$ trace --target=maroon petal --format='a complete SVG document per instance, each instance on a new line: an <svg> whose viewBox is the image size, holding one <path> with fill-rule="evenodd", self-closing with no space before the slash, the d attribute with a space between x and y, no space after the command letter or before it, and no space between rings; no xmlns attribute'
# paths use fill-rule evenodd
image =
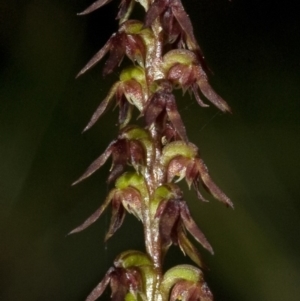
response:
<svg viewBox="0 0 300 301"><path fill-rule="evenodd" d="M233 208L234 207L232 202L231 201L213 181L210 176L208 172L208 170L202 159L200 159L197 161L199 173L202 181L205 186L214 197L227 205Z"/></svg>
<svg viewBox="0 0 300 301"><path fill-rule="evenodd" d="M204 202L208 202L208 200L204 198L200 191L198 185L199 187L199 182L198 180L194 180L192 184L193 184L193 188L195 189L197 196L197 198Z"/></svg>
<svg viewBox="0 0 300 301"><path fill-rule="evenodd" d="M89 122L82 132L84 132L91 128L101 116L107 108L120 84L120 82L118 82L113 85L113 86L106 97L101 103L96 110L92 116Z"/></svg>
<svg viewBox="0 0 300 301"><path fill-rule="evenodd" d="M165 101L162 97L161 98L159 93L155 93L151 98L149 101L144 114L145 116L146 123L148 126L152 124L163 111L165 107Z"/></svg>
<svg viewBox="0 0 300 301"><path fill-rule="evenodd" d="M179 217L179 213L180 209L177 202L171 201L172 200L168 201L167 205L164 204L164 202L161 203L157 210L160 211L160 206L164 206L164 210L162 215L160 218L160 229L162 244L163 249L166 249L171 245L173 233Z"/></svg>
<svg viewBox="0 0 300 301"><path fill-rule="evenodd" d="M192 43L196 46L197 44L193 31L193 27L191 21L182 4L180 0L173 0L172 3L173 1L171 8L174 15L180 25L182 29L185 33L190 39Z"/></svg>
<svg viewBox="0 0 300 301"><path fill-rule="evenodd" d="M195 82L192 71L192 67L181 64L175 64L175 65L171 67L168 73L168 78L178 84L184 91L185 92L188 87L193 83Z"/></svg>
<svg viewBox="0 0 300 301"><path fill-rule="evenodd" d="M160 219L165 209L168 204L168 200L164 200L160 202L159 206L158 206L155 214L155 218L156 218Z"/></svg>
<svg viewBox="0 0 300 301"><path fill-rule="evenodd" d="M135 3L135 0L122 0L119 6L119 11L117 17L115 18L120 20L120 23L122 23L127 19L131 12Z"/></svg>
<svg viewBox="0 0 300 301"><path fill-rule="evenodd" d="M169 0L155 0L148 10L145 20L145 27L150 27L158 16L163 13L163 11L167 8L169 4Z"/></svg>
<svg viewBox="0 0 300 301"><path fill-rule="evenodd" d="M110 281L111 275L114 270L114 268L110 268L106 274L103 279L94 289L89 295L86 299L86 301L94 301L100 297L109 283Z"/></svg>
<svg viewBox="0 0 300 301"><path fill-rule="evenodd" d="M85 15L90 13L94 11L103 6L112 1L113 0L100 0L96 1L86 9L82 12L77 15Z"/></svg>
<svg viewBox="0 0 300 301"><path fill-rule="evenodd" d="M123 164L114 164L110 171L108 179L107 178L107 183L109 183L109 184L116 180L124 171L125 169L125 165Z"/></svg>
<svg viewBox="0 0 300 301"><path fill-rule="evenodd" d="M188 165L189 159L185 157L181 156L178 156L174 158L169 162L167 172L167 181L170 182L175 178L173 177L177 177L179 178L175 181L178 182L183 179L186 175L186 166Z"/></svg>
<svg viewBox="0 0 300 301"><path fill-rule="evenodd" d="M125 96L128 102L133 105L141 112L143 111L144 107L145 100L144 99L144 92L141 84L135 80L131 79L133 80L127 80L127 81L123 83L123 88Z"/></svg>
<svg viewBox="0 0 300 301"><path fill-rule="evenodd" d="M190 188L194 180L198 177L199 173L197 164L195 164L195 160L190 160L187 165L186 168L186 173L185 178L187 183L189 187Z"/></svg>
<svg viewBox="0 0 300 301"><path fill-rule="evenodd" d="M133 108L133 106L123 97L119 102L119 114L118 121L121 129L125 127L130 121L132 116Z"/></svg>
<svg viewBox="0 0 300 301"><path fill-rule="evenodd" d="M72 184L72 185L76 185L77 184L91 175L102 166L104 165L108 158L111 154L113 149L113 147L116 142L116 140L110 143L110 144L102 155L95 160L87 169L81 177Z"/></svg>
<svg viewBox="0 0 300 301"><path fill-rule="evenodd" d="M137 173L140 169L139 167L143 165L145 165L146 157L146 152L141 142L137 140L132 140L129 142L130 146L130 159L131 163L133 166L137 171Z"/></svg>
<svg viewBox="0 0 300 301"><path fill-rule="evenodd" d="M114 188L109 194L102 205L101 205L99 209L94 212L88 219L84 221L85 222L70 232L69 235L72 234L79 232L85 229L95 222L102 214L106 208L113 198L116 191Z"/></svg>
<svg viewBox="0 0 300 301"><path fill-rule="evenodd" d="M129 286L130 285L127 277L126 272L124 269L118 268L119 269L115 269L115 271L112 275L110 284L112 293L111 294L111 300L114 301L124 301L125 299L126 293L128 292Z"/></svg>
<svg viewBox="0 0 300 301"><path fill-rule="evenodd" d="M120 138L113 144L112 148L113 148L112 154L113 166L116 165L126 165L127 161L130 157L128 156L130 155L129 148L129 141L126 139Z"/></svg>
<svg viewBox="0 0 300 301"><path fill-rule="evenodd" d="M172 289L170 299L170 301L182 300L183 301L213 301L213 297L206 283L202 281L200 282L194 282L182 280L176 283Z"/></svg>
<svg viewBox="0 0 300 301"><path fill-rule="evenodd" d="M105 241L107 241L121 226L124 220L125 216L125 211L123 206L121 202L121 195L119 195L123 192L117 192L115 195L114 199L112 201L112 215L110 224L109 229L105 237Z"/></svg>
<svg viewBox="0 0 300 301"><path fill-rule="evenodd" d="M198 104L202 107L207 107L210 105L205 104L201 99L198 93L198 88L196 83L195 83L191 85L191 90L192 90L196 100Z"/></svg>
<svg viewBox="0 0 300 301"><path fill-rule="evenodd" d="M200 230L195 222L192 218L185 202L181 202L180 215L182 220L185 227L199 243L211 253L213 254L213 250L202 231Z"/></svg>
<svg viewBox="0 0 300 301"><path fill-rule="evenodd" d="M126 40L126 44L125 48L126 50L126 54L131 61L133 62L137 62L140 66L144 66L145 62L144 61L146 53L146 47L143 40L141 36L140 36L136 34L132 35L127 35Z"/></svg>
<svg viewBox="0 0 300 301"><path fill-rule="evenodd" d="M177 108L175 98L173 94L167 94L165 95L166 101L166 108L167 114L171 122L175 128L182 140L183 140L186 142L188 142L188 140L185 127L183 123L180 115Z"/></svg>
<svg viewBox="0 0 300 301"><path fill-rule="evenodd" d="M164 13L162 19L162 24L164 31L165 36L166 34L166 42L170 44L174 43L177 39L179 36L181 32L181 30L178 23L174 17L173 13L170 7Z"/></svg>
<svg viewBox="0 0 300 301"><path fill-rule="evenodd" d="M189 256L191 260L193 260L199 267L203 268L205 267L202 261L202 259L198 251L194 245L192 244L183 231L179 231L178 236L178 242L179 246L183 253Z"/></svg>
<svg viewBox="0 0 300 301"><path fill-rule="evenodd" d="M142 211L142 200L141 195L139 191L132 187L127 187L126 189L122 190L122 199L121 201L124 207L127 211L129 213L134 215L137 219L141 221L143 220Z"/></svg>
<svg viewBox="0 0 300 301"><path fill-rule="evenodd" d="M106 43L92 58L81 70L77 75L76 78L77 78L83 74L88 70L91 68L101 60L106 54L110 49L112 45L113 38L115 35L114 33L112 36Z"/></svg>
<svg viewBox="0 0 300 301"><path fill-rule="evenodd" d="M203 70L200 70L200 78L197 83L201 91L206 98L218 108L223 112L231 112L231 110L226 101L221 98L212 88L208 82L207 77Z"/></svg>
<svg viewBox="0 0 300 301"><path fill-rule="evenodd" d="M124 45L126 38L126 33L121 32L121 33L114 34L112 37L112 41L110 47L110 53L109 57L105 63L105 65L103 69L103 74L104 76L110 74L121 62L124 56L125 52L125 46L127 45Z"/></svg>

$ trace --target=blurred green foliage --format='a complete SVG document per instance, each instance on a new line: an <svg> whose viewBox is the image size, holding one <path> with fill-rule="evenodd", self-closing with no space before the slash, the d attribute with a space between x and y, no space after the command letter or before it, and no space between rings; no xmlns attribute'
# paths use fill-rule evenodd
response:
<svg viewBox="0 0 300 301"><path fill-rule="evenodd" d="M88 132L81 136L81 131L117 76L113 75L104 80L101 75L101 63L79 80L74 79L77 72L103 44L116 27L114 18L118 2L114 1L98 12L86 17L77 17L76 13L91 3L86 0L61 1L57 0L0 0L0 7L0 276L0 300L11 301L58 300L82 300L102 277L118 253L129 248L143 249L142 230L137 221L128 216L124 227L105 245L102 240L108 227L108 215L103 217L94 225L78 235L66 236L69 231L79 224L101 204L108 190L105 180L109 167L108 163L92 177L76 187L69 186L116 135L116 112L109 112ZM178 94L178 103L191 141L198 145L215 181L235 203L235 211L229 210L214 200L206 205L198 201L193 192L186 191L186 198L190 205L192 214L214 247L216 255L212 257L201 250L209 267L206 276L217 301L235 301L298 300L300 295L299 224L300 205L299 198L300 95L299 48L299 19L293 2L277 3L269 0L263 1L188 0L183 2L194 23L195 31L213 74L211 78L212 85L227 101L233 109L233 115L221 115L215 108L201 109L189 95ZM175 250L171 250L167 264L188 262Z"/></svg>

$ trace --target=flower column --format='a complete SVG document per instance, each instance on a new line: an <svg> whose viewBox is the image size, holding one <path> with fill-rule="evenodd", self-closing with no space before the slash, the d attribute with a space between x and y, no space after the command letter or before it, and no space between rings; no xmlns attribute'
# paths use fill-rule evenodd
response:
<svg viewBox="0 0 300 301"><path fill-rule="evenodd" d="M189 142L184 124L177 109L173 89L190 90L201 107L207 106L200 97L199 90L212 103L223 112L231 111L227 104L210 86L205 71L203 56L194 36L191 22L182 5L181 0L121 0L117 17L120 25L118 30L78 74L81 75L92 67L106 55L109 54L103 70L104 75L113 72L125 56L134 64L122 70L119 79L112 87L103 101L96 110L85 130L90 129L114 100L119 108L119 116L118 120L120 129L117 139L113 140L101 156L97 158L74 184L88 177L98 169L112 156L112 165L108 179L109 184L114 183L114 187L97 211L71 233L82 231L98 219L109 204L112 208L112 219L105 239L110 238L122 224L127 211L143 223L146 253L132 250L126 251L119 255L105 276L88 297L86 301L92 301L100 297L107 285L110 284L113 301L162 301L182 299L187 300L212 300L212 295L204 281L202 271L190 265L179 265L163 273L162 266L163 260L171 244L178 245L201 269L202 263L197 250L186 235L188 231L204 248L213 253L211 246L192 218L180 188L174 183L185 178L188 186L194 188L199 199L204 200L199 188L200 182L217 199L229 206L233 206L229 199L212 180L203 161L199 156L197 147ZM145 9L145 22L129 19L136 2ZM144 127L130 124L133 109L137 109L144 120ZM112 0L98 0L80 14L90 13L106 4Z"/></svg>

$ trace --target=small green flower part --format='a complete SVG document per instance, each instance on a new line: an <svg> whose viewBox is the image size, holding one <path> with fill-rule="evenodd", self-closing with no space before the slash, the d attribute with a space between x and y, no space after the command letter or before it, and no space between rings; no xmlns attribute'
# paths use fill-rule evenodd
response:
<svg viewBox="0 0 300 301"><path fill-rule="evenodd" d="M162 159L162 163L163 165L167 165L173 158L180 156L191 159L195 157L197 154L198 149L195 145L191 143L187 143L180 141L175 141L168 144L163 148Z"/></svg>
<svg viewBox="0 0 300 301"><path fill-rule="evenodd" d="M151 260L148 255L142 252L135 250L130 250L123 252L115 259L114 264L117 267L127 268L134 267L148 266L152 266L153 264Z"/></svg>
<svg viewBox="0 0 300 301"><path fill-rule="evenodd" d="M168 200L174 196L174 194L168 184L164 185L162 185L158 187L155 191L154 196L151 201L150 207L151 215L155 217L158 207L163 201Z"/></svg>
<svg viewBox="0 0 300 301"><path fill-rule="evenodd" d="M116 188L123 190L129 187L132 187L136 189L140 194L142 198L148 198L148 192L146 184L143 176L138 174L134 172L125 172L124 174L117 179L115 184Z"/></svg>
<svg viewBox="0 0 300 301"><path fill-rule="evenodd" d="M146 81L145 76L145 72L143 68L139 66L131 66L122 70L121 74L120 75L120 81L124 82L133 79L140 83L146 84L145 83Z"/></svg>
<svg viewBox="0 0 300 301"><path fill-rule="evenodd" d="M193 266L189 265L179 265L170 269L164 274L163 279L161 283L160 290L161 291L163 296L163 300L168 300L171 289L176 283L182 280L185 280L193 283L197 283L203 280L203 274L201 270Z"/></svg>

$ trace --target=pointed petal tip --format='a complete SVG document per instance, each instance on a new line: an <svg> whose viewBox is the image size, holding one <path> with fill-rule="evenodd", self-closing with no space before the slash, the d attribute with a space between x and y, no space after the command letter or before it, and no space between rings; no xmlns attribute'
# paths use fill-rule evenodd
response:
<svg viewBox="0 0 300 301"><path fill-rule="evenodd" d="M91 66L84 66L86 67L82 68L76 76L76 79L83 75L83 74L91 68Z"/></svg>
<svg viewBox="0 0 300 301"><path fill-rule="evenodd" d="M71 186L75 186L76 185L88 177L90 175L86 176L85 174L71 184Z"/></svg>
<svg viewBox="0 0 300 301"><path fill-rule="evenodd" d="M226 206L229 207L234 210L235 208L234 209L234 204L228 199L227 203L226 201Z"/></svg>
<svg viewBox="0 0 300 301"><path fill-rule="evenodd" d="M84 133L90 129L90 126L88 125L82 130L81 134L83 134Z"/></svg>
<svg viewBox="0 0 300 301"><path fill-rule="evenodd" d="M206 249L212 254L210 255L214 255L214 251L211 245L209 245L209 248Z"/></svg>
<svg viewBox="0 0 300 301"><path fill-rule="evenodd" d="M82 69L76 76L75 79L78 79L85 71L83 73Z"/></svg>
<svg viewBox="0 0 300 301"><path fill-rule="evenodd" d="M75 229L71 231L65 236L69 236L77 232L76 230L75 232Z"/></svg>
<svg viewBox="0 0 300 301"><path fill-rule="evenodd" d="M79 226L69 232L66 236L69 236L82 231L83 230L85 229L81 227L83 226L82 225L80 226Z"/></svg>
<svg viewBox="0 0 300 301"><path fill-rule="evenodd" d="M80 181L80 179L79 179L75 181L70 185L73 186L77 185Z"/></svg>
<svg viewBox="0 0 300 301"><path fill-rule="evenodd" d="M111 238L112 234L108 233L107 233L104 238L104 241L105 243Z"/></svg>
<svg viewBox="0 0 300 301"><path fill-rule="evenodd" d="M232 110L225 100L223 100L224 102L222 105L222 109L220 108L224 113L227 113L232 114Z"/></svg>

